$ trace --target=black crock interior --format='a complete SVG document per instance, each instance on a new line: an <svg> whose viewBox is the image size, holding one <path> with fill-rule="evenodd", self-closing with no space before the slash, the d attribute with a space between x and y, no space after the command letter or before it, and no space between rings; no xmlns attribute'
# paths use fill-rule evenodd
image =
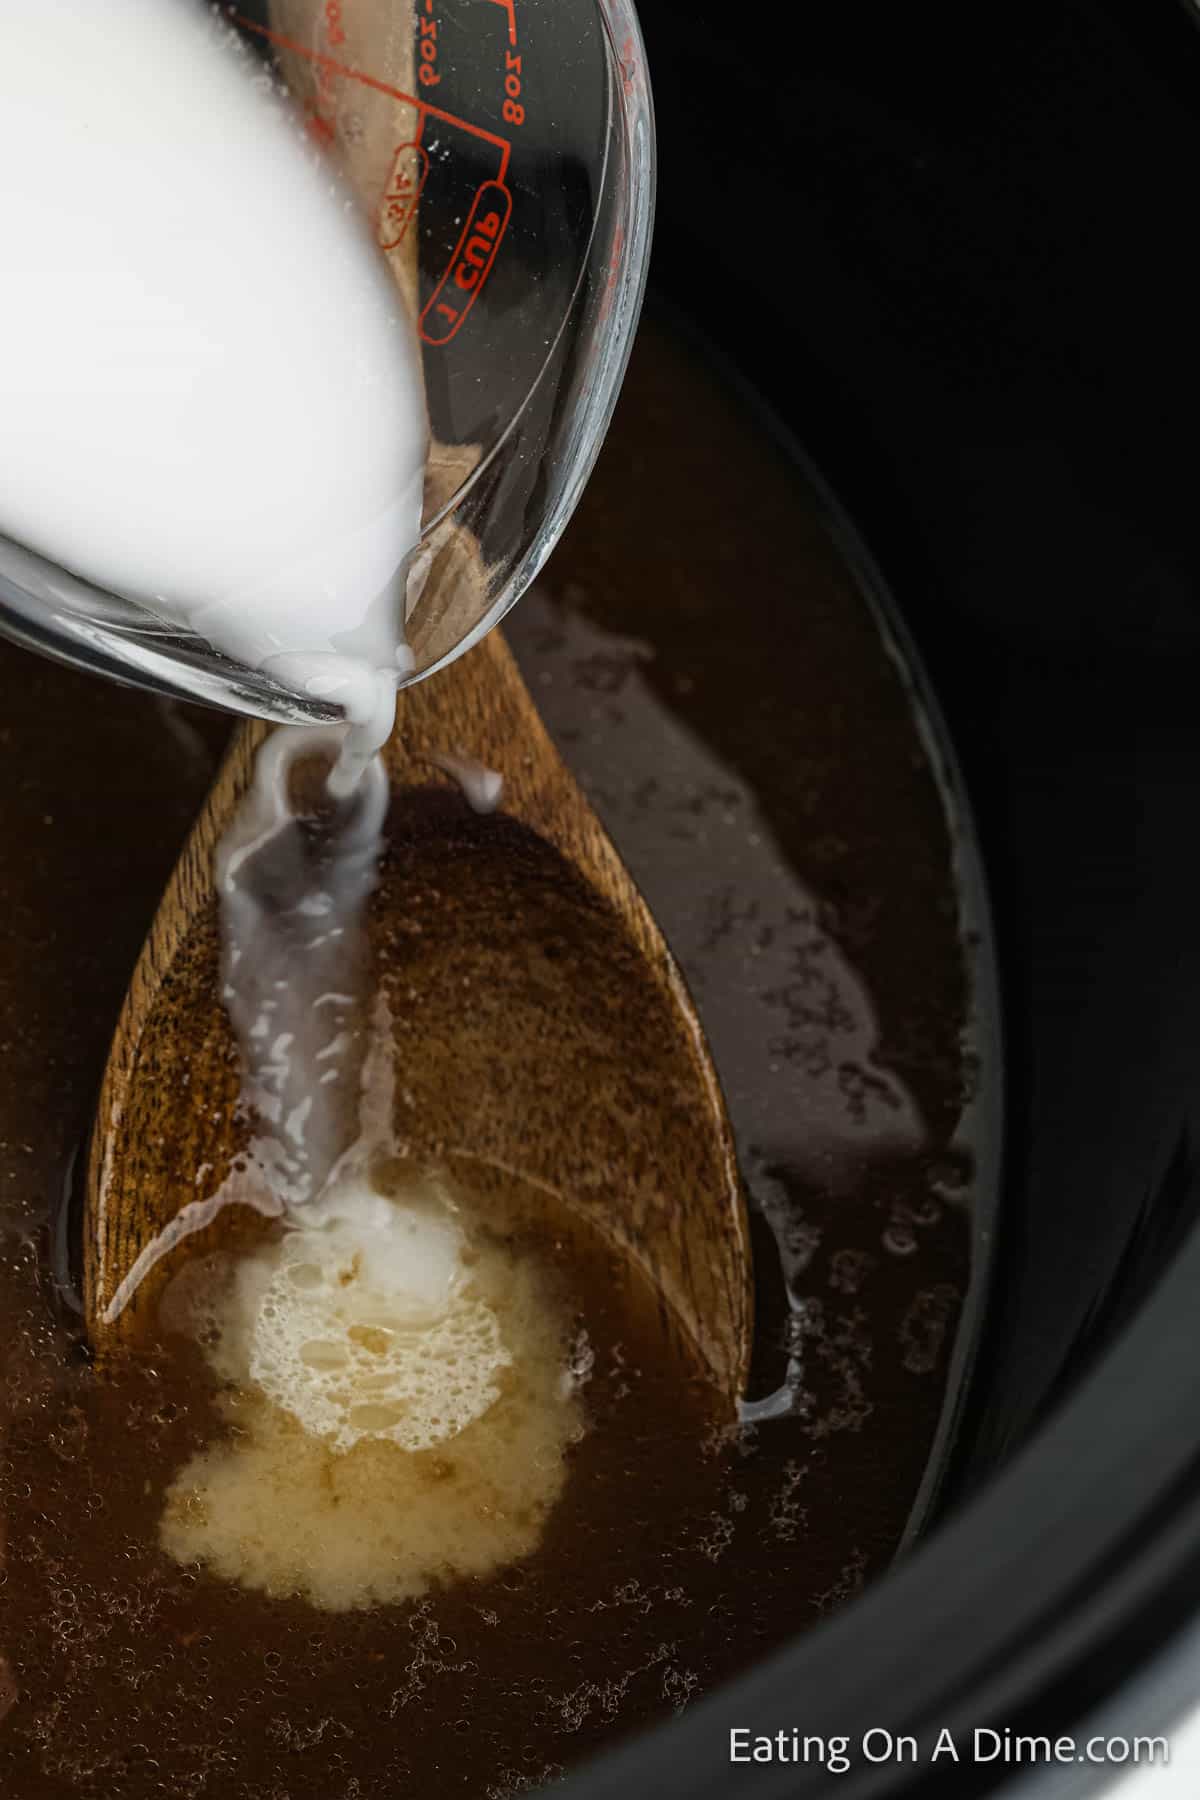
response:
<svg viewBox="0 0 1200 1800"><path fill-rule="evenodd" d="M823 1771L729 1767L727 1728L829 1730L1055 1719L1094 1703L1194 1604L1200 1582L1200 1363L1194 1353L1200 1100L1200 870L1192 818L1200 786L1200 538L1196 509L1197 286L1191 240L1200 160L1200 32L1184 0L1046 0L991 9L853 3L739 11L703 0L642 0L658 109L662 173L655 285L718 345L823 475L884 578L932 683L971 793L995 917L1007 1043L1004 1193L984 1345L939 1480L939 1527L865 1598L678 1722L616 1752L570 1784L581 1800L629 1790L701 1796L822 1792ZM838 1792L901 1791L903 1769L848 1774ZM954 1769L955 1796L985 1791L1004 1771Z"/></svg>

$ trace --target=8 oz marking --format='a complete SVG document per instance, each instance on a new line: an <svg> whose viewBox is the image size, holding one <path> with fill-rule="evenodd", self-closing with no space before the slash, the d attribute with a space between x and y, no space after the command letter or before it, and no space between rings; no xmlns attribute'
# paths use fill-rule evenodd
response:
<svg viewBox="0 0 1200 1800"><path fill-rule="evenodd" d="M525 122L525 108L519 101L522 90L521 74L522 57L509 50L506 54L506 67L508 71L504 84L506 95L502 108L503 118L511 124L519 126Z"/></svg>
<svg viewBox="0 0 1200 1800"><path fill-rule="evenodd" d="M420 21L418 79L423 86L430 87L437 85L441 78L436 69L438 27L436 19L423 16ZM426 0L426 13L432 13L434 0Z"/></svg>

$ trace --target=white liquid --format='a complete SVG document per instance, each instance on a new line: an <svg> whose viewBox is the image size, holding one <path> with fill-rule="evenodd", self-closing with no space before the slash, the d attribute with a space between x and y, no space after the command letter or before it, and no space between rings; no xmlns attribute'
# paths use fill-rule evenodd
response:
<svg viewBox="0 0 1200 1800"><path fill-rule="evenodd" d="M370 976L362 913L376 882L389 789L382 761L374 757L350 797L339 801L314 835L301 828L292 810L290 782L293 765L308 754L337 758L345 733L298 727L275 730L257 753L253 782L216 849L215 870L222 939L222 997L242 1051L242 1100L263 1127L253 1152L282 1209L295 1209L318 1199L356 1128L357 1095L364 1058Z"/></svg>
<svg viewBox="0 0 1200 1800"><path fill-rule="evenodd" d="M294 765L309 754L338 758L347 734L340 729L277 728L259 749L250 786L216 848L214 872L221 932L221 996L236 1034L242 1063L241 1102L257 1127L248 1149L211 1196L188 1202L143 1249L115 1291L104 1315L109 1323L119 1317L147 1275L182 1241L208 1226L226 1207L246 1204L267 1217L325 1218L314 1209L328 1190L368 1167L372 1158L392 1151L391 1025L384 1009L368 1022L371 983L364 922L364 909L376 882L389 789L381 758L373 757L351 796L337 802L315 836L307 832L292 810L290 783Z"/></svg>
<svg viewBox="0 0 1200 1800"><path fill-rule="evenodd" d="M198 633L244 666L264 670L294 690L338 702L374 747L390 729L397 675L408 666L402 642L405 562L419 535L427 430L415 329L354 201L250 55L198 0L0 0L0 533Z"/></svg>
<svg viewBox="0 0 1200 1800"><path fill-rule="evenodd" d="M428 759L456 781L472 810L479 814L493 813L498 806L503 792L503 777L498 771L492 770L475 758L461 754L448 752L431 752Z"/></svg>

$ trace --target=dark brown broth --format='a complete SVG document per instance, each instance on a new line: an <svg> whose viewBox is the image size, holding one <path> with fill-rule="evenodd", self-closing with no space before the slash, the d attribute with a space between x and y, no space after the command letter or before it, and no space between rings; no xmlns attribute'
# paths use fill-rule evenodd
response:
<svg viewBox="0 0 1200 1800"><path fill-rule="evenodd" d="M356 1796L450 1791L495 1796L538 1784L623 1732L667 1716L855 1592L894 1553L930 1451L968 1265L964 1189L970 1170L955 1134L969 1093L969 1000L946 819L899 674L804 482L709 376L659 331L646 332L597 477L539 596L517 611L511 635L539 701L682 955L715 1043L751 1187L791 1246L798 1310L788 1317L772 1234L757 1217L760 1318L754 1392L768 1391L797 1352L801 1412L720 1439L703 1393L595 1247L563 1276L599 1350L586 1401L592 1421L541 1549L519 1568L403 1607L339 1616L261 1597L179 1568L155 1547L163 1490L189 1452L216 1429L206 1376L179 1346L115 1384L95 1380L50 1278L49 1234L130 967L180 840L208 782L221 723L93 683L9 649L0 650L0 719L6 766L0 979L6 1080L0 1090L0 1309L5 1342L0 1400L0 1791L19 1800L85 1795ZM786 889L778 919L709 875L721 828L759 836L770 832ZM786 992L761 994L723 958L730 939L771 931L796 967ZM648 711L649 699L730 772L727 784L677 771ZM918 1143L889 1142L871 1083L910 1094L924 1126ZM875 1005L876 1049L856 1062L844 1045L860 1042L864 991ZM739 1042L738 1021L776 1033L766 1065Z"/></svg>

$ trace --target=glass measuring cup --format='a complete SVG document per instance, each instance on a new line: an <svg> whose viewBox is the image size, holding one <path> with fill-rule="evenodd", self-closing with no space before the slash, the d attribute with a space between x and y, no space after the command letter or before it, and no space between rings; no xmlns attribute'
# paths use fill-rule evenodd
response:
<svg viewBox="0 0 1200 1800"><path fill-rule="evenodd" d="M498 621L537 574L572 512L602 441L625 367L644 285L653 203L653 125L640 36L627 0L259 0L231 0L221 8L250 50L288 87L312 134L341 165L369 218L376 242L417 315L431 438L421 539L407 568L406 635L412 660L401 686L452 661ZM284 721L338 720L341 708L231 660L199 635L0 535L0 633L62 660L150 689Z"/></svg>

